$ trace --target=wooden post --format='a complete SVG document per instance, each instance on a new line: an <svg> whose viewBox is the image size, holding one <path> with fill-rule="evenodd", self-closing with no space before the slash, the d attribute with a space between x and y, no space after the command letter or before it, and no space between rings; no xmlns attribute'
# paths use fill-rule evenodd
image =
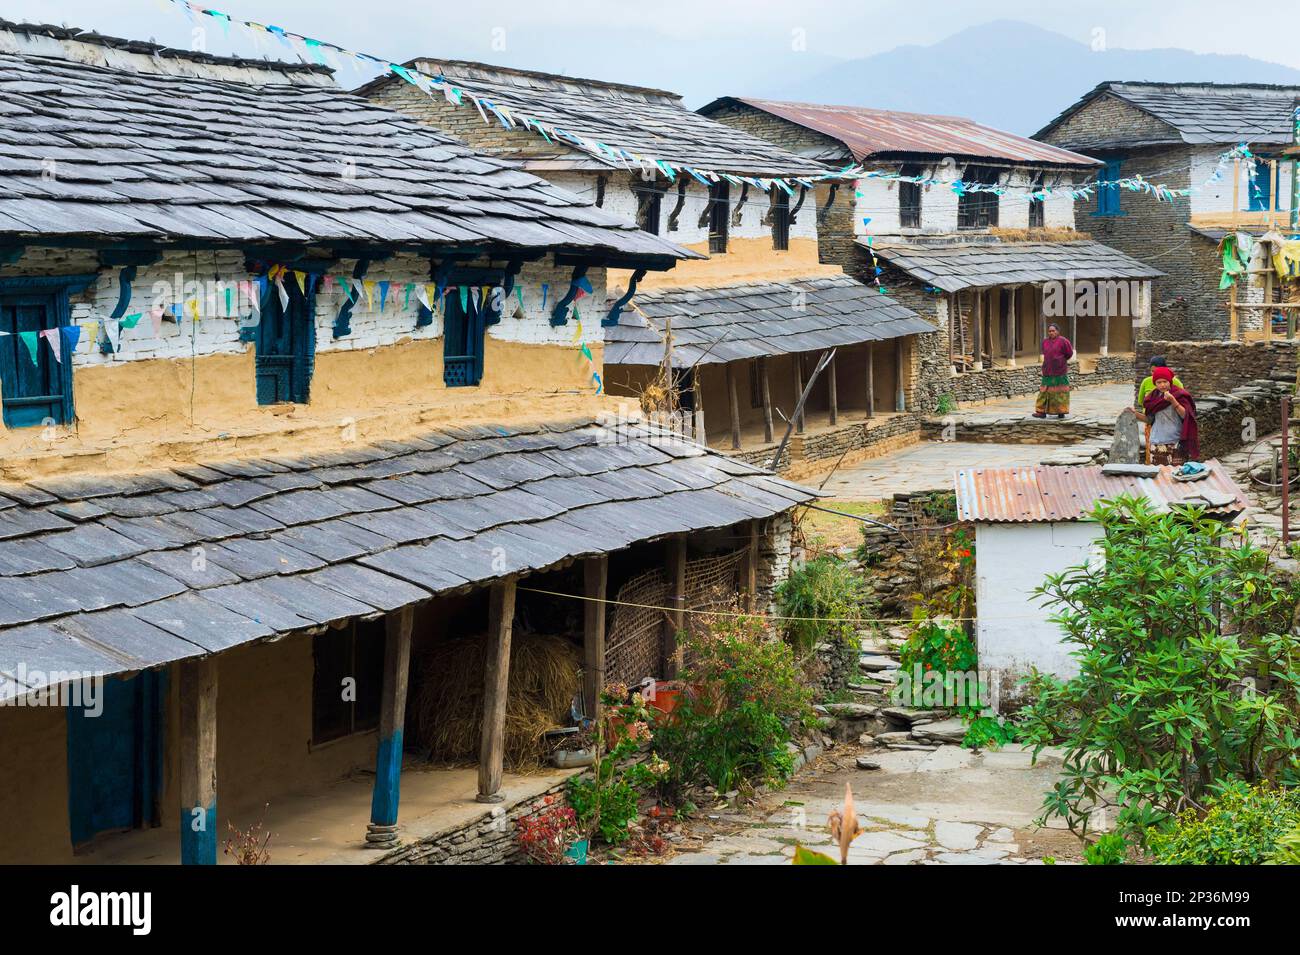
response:
<svg viewBox="0 0 1300 955"><path fill-rule="evenodd" d="M1006 334L1005 351L1008 368L1017 368L1016 342L1017 324L1018 319L1016 310L1017 288L1013 287L1007 290L1006 325Z"/></svg>
<svg viewBox="0 0 1300 955"><path fill-rule="evenodd" d="M702 372L698 365L692 369L692 390L694 405L694 411L696 442L702 446L707 446L707 436L705 428L702 380Z"/></svg>
<svg viewBox="0 0 1300 955"><path fill-rule="evenodd" d="M794 365L795 387L795 402L796 408L804 390L802 354L796 354L792 356ZM801 408L796 418L796 433L802 434L805 429L805 413Z"/></svg>
<svg viewBox="0 0 1300 955"><path fill-rule="evenodd" d="M829 424L833 426L837 425L838 419L836 367L836 360L833 356L826 369L828 377L829 419Z"/></svg>
<svg viewBox="0 0 1300 955"><path fill-rule="evenodd" d="M180 854L182 865L215 865L217 861L216 752L218 671L215 656L178 663L180 704L179 727Z"/></svg>
<svg viewBox="0 0 1300 955"><path fill-rule="evenodd" d="M735 370L736 361L725 363L725 373L729 404L731 431L731 444L732 450L740 450L742 446L741 441L740 413Z"/></svg>
<svg viewBox="0 0 1300 955"><path fill-rule="evenodd" d="M768 357L764 356L758 359L761 382L761 392L764 416L764 442L770 444L773 440L773 416L770 392L769 371Z"/></svg>
<svg viewBox="0 0 1300 955"><path fill-rule="evenodd" d="M1240 157L1235 157L1233 168L1233 208L1231 222L1232 231L1236 233L1239 216L1240 169L1241 165ZM1231 285L1229 297L1230 327L1229 340L1236 341L1238 337L1238 317L1237 310L1238 286L1240 279Z"/></svg>
<svg viewBox="0 0 1300 955"><path fill-rule="evenodd" d="M1077 346L1078 316L1072 313L1069 322L1069 338L1071 346L1075 348L1077 358Z"/></svg>
<svg viewBox="0 0 1300 955"><path fill-rule="evenodd" d="M388 614L385 619L386 637L383 669L378 750L371 813L366 839L367 847L386 848L396 845L407 691L414 608L409 606Z"/></svg>
<svg viewBox="0 0 1300 955"><path fill-rule="evenodd" d="M974 304L972 320L973 371L983 371L982 351L984 315L984 291L977 288L974 292Z"/></svg>
<svg viewBox="0 0 1300 955"><path fill-rule="evenodd" d="M749 523L749 539L746 545L742 585L746 596L745 605L746 611L751 613L756 610L757 598L757 580L759 556L759 545L761 533L761 521L753 518Z"/></svg>
<svg viewBox="0 0 1300 955"><path fill-rule="evenodd" d="M508 578L490 585L485 672L485 687L477 802L500 802L504 798L499 792L503 778L504 740L512 630L516 592L516 578Z"/></svg>
<svg viewBox="0 0 1300 955"><path fill-rule="evenodd" d="M906 411L906 386L908 375L905 375L904 363L905 359L904 338L898 337L895 342L896 383L895 408L897 412Z"/></svg>
<svg viewBox="0 0 1300 955"><path fill-rule="evenodd" d="M683 534L669 538L666 542L666 562L665 575L669 585L668 604L673 609L666 614L663 634L661 664L661 679L674 679L681 663L677 635L685 626L685 580L687 557L687 539Z"/></svg>
<svg viewBox="0 0 1300 955"><path fill-rule="evenodd" d="M960 304L960 293L948 293L949 321L949 359L954 375L958 370L957 366L960 360L964 371L964 334Z"/></svg>
<svg viewBox="0 0 1300 955"><path fill-rule="evenodd" d="M866 346L865 380L866 400L866 417L870 420L874 415L874 343L868 342Z"/></svg>
<svg viewBox="0 0 1300 955"><path fill-rule="evenodd" d="M1103 357L1108 355L1110 320L1110 316L1104 313L1101 317L1100 334L1099 355Z"/></svg>
<svg viewBox="0 0 1300 955"><path fill-rule="evenodd" d="M585 715L595 720L600 720L600 694L604 687L606 622L606 604L608 573L608 556L603 555L586 559L583 564L584 574L584 595L588 598L584 603L584 687Z"/></svg>

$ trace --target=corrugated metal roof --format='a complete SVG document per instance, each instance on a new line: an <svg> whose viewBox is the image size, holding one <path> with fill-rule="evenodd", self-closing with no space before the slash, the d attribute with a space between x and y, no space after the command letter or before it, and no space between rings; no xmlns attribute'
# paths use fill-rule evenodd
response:
<svg viewBox="0 0 1300 955"><path fill-rule="evenodd" d="M742 103L777 116L840 141L849 149L855 161L862 162L871 156L908 153L942 156L957 156L1027 163L1084 167L1097 165L1098 160L981 124L964 117L922 114L851 106L798 103L739 97L725 97L701 109L706 113L724 103Z"/></svg>
<svg viewBox="0 0 1300 955"><path fill-rule="evenodd" d="M1182 482L1173 480L1174 467L1161 467L1155 477L1105 474L1101 465L1072 467L1050 466L963 469L956 472L955 481L958 519L962 521L1031 523L1085 520L1099 502L1123 495L1143 496L1159 509L1173 504L1198 505L1217 515L1230 515L1247 508L1246 497L1219 462L1212 460L1205 463L1211 474L1199 481Z"/></svg>

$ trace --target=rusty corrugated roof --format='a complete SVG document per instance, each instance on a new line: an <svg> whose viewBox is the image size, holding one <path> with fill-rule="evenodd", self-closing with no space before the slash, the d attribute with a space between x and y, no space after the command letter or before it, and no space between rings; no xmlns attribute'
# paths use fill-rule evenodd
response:
<svg viewBox="0 0 1300 955"><path fill-rule="evenodd" d="M1199 505L1211 513L1228 516L1248 507L1243 493L1218 461L1204 462L1211 473L1205 479L1187 482L1173 480L1174 467L1162 467L1154 477L1104 474L1102 466L1049 466L963 469L956 472L955 481L958 518L964 521L1024 523L1074 521L1086 518L1100 501L1125 495L1146 497L1157 509L1173 504Z"/></svg>
<svg viewBox="0 0 1300 955"><path fill-rule="evenodd" d="M846 146L857 163L875 155L911 153L1081 167L1098 165L1099 160L984 125L963 117L923 114L850 106L798 103L739 97L723 97L700 110L707 114L713 107L729 102L743 103L838 140Z"/></svg>

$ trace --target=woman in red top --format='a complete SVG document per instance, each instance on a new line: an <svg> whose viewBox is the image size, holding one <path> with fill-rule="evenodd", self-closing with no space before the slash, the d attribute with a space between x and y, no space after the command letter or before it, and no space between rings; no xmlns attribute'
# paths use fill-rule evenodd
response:
<svg viewBox="0 0 1300 955"><path fill-rule="evenodd" d="M1036 402L1034 418L1046 418L1050 413L1064 419L1069 412L1070 388L1068 373L1068 361L1074 354L1071 341L1061 336L1058 325L1048 324L1047 335L1041 349L1043 358L1040 389Z"/></svg>

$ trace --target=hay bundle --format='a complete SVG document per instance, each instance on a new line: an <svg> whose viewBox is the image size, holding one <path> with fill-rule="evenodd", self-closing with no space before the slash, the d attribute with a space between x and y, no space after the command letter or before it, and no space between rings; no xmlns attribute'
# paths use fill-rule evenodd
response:
<svg viewBox="0 0 1300 955"><path fill-rule="evenodd" d="M461 762L477 760L481 743L486 639L485 635L442 641L422 656L419 666L419 689L413 706L417 740L435 762ZM547 756L543 733L561 724L580 685L578 648L567 639L557 636L517 634L512 642L504 737L505 762L515 771L537 768Z"/></svg>

